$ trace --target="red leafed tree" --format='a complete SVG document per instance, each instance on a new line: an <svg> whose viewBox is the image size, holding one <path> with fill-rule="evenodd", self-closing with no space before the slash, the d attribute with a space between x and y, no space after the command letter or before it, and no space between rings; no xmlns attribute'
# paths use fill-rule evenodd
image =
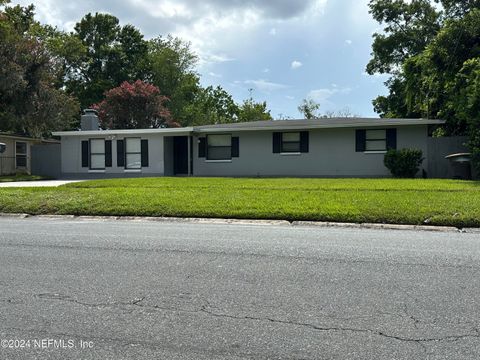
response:
<svg viewBox="0 0 480 360"><path fill-rule="evenodd" d="M171 127L179 127L178 123L174 122L169 111L164 105L169 99L165 96L161 95L159 88L155 86L137 79L134 83L124 82L119 86L110 90L105 93L105 99L99 103L92 106L97 111L103 128L114 129L133 129L148 128Z"/></svg>

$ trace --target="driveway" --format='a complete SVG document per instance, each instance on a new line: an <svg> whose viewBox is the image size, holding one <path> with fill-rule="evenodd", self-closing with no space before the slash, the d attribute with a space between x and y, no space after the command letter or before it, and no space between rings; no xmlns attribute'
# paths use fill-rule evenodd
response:
<svg viewBox="0 0 480 360"><path fill-rule="evenodd" d="M480 240L477 234L466 233L305 227L284 225L230 225L166 222L93 220L19 219L0 218L0 340L31 340L30 347L20 348L21 343L5 343L0 350L1 359L196 359L477 359L480 352Z"/></svg>
<svg viewBox="0 0 480 360"><path fill-rule="evenodd" d="M55 187L66 184L71 183L78 182L84 180L42 180L40 181L29 181L7 182L0 182L0 188L11 187Z"/></svg>

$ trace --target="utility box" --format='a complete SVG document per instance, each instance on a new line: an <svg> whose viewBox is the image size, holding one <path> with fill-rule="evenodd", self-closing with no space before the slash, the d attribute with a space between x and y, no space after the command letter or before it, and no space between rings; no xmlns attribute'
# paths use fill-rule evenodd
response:
<svg viewBox="0 0 480 360"><path fill-rule="evenodd" d="M471 160L471 153L454 153L456 154L451 154L444 157L450 161L450 165L453 169L453 179L470 180L472 179Z"/></svg>

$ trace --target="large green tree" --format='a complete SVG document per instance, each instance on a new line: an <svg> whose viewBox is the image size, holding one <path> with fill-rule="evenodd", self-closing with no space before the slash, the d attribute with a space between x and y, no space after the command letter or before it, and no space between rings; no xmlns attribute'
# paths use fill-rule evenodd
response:
<svg viewBox="0 0 480 360"><path fill-rule="evenodd" d="M145 67L144 62L148 52L147 43L138 29L131 25L120 26L118 18L109 14L97 13L93 15L89 13L76 24L74 34L86 48L86 54L81 61L76 60L66 77L67 89L79 99L82 107L87 107L100 101L106 91L119 85L125 81L133 81L144 78Z"/></svg>
<svg viewBox="0 0 480 360"><path fill-rule="evenodd" d="M371 13L377 21L385 24L385 35L374 35L372 59L367 66L367 71L372 74L378 72L392 74L386 84L390 93L386 96L381 96L373 101L375 109L381 116L396 117L420 117L445 119L447 123L444 129L445 134L458 135L469 134L471 148L476 166L480 169L480 148L479 121L478 62L480 58L480 1L439 0L441 8L435 7L433 1L419 0L410 2L403 0L371 0L370 5ZM402 40L397 44L384 40L389 38ZM402 23L403 18L410 20Z"/></svg>
<svg viewBox="0 0 480 360"><path fill-rule="evenodd" d="M238 121L238 106L233 99L231 95L220 86L215 87L209 86L205 88L202 88L197 92L194 100L188 107L186 111L191 114L193 121L191 125L201 125L214 124L229 123Z"/></svg>
<svg viewBox="0 0 480 360"><path fill-rule="evenodd" d="M195 121L194 117L196 112L193 106L197 98L202 96L201 92L200 79L195 69L198 61L198 56L190 49L190 44L185 42L178 38L167 36L154 38L148 42L148 52L146 76L149 81L160 88L163 94L171 100L166 105L170 111L173 118L184 126L189 126Z"/></svg>
<svg viewBox="0 0 480 360"><path fill-rule="evenodd" d="M241 122L262 121L269 120L273 120L271 115L270 110L267 109L267 105L266 101L258 102L254 101L252 97L250 97L242 102L238 107L238 121Z"/></svg>
<svg viewBox="0 0 480 360"><path fill-rule="evenodd" d="M46 133L50 130L78 127L79 104L83 109L103 101L109 91L127 82L132 84L139 80L161 90L162 104L169 113L169 121L162 120L161 126L207 124L272 119L265 103L257 103L249 99L240 104L235 103L231 95L219 86L202 87L197 69L198 57L187 42L171 36L159 37L146 41L139 30L131 25L121 26L118 18L106 13L86 14L75 26L73 32L68 33L51 26L41 24L34 19L34 6L3 6L0 15L0 117L0 129L13 129L34 134ZM146 122L137 119L127 125L131 127L140 126ZM0 6L7 4L9 0L0 0Z"/></svg>
<svg viewBox="0 0 480 360"><path fill-rule="evenodd" d="M6 6L0 13L0 74L0 130L24 134L36 137L47 136L54 130L69 128L78 114L79 108L74 98L70 97L59 87L57 82L60 64L45 45L42 39L32 34L32 28L39 25L34 19L33 6L23 7L19 6L11 7Z"/></svg>

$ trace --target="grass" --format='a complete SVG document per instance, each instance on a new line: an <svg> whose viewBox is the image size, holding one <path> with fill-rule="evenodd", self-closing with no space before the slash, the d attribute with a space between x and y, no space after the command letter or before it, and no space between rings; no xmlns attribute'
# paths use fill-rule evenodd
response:
<svg viewBox="0 0 480 360"><path fill-rule="evenodd" d="M135 179L98 180L70 184L56 188L0 188L0 212L13 212L35 214L114 215L200 217L211 217L265 219L307 220L347 222L362 222L445 225L464 227L480 227L480 182L451 180L356 179L243 179L221 178L143 178Z"/></svg>
<svg viewBox="0 0 480 360"><path fill-rule="evenodd" d="M16 175L4 176L0 176L0 182L7 182L26 181L30 181L45 180L49 178L47 178L42 176L34 175L22 174L18 174Z"/></svg>

